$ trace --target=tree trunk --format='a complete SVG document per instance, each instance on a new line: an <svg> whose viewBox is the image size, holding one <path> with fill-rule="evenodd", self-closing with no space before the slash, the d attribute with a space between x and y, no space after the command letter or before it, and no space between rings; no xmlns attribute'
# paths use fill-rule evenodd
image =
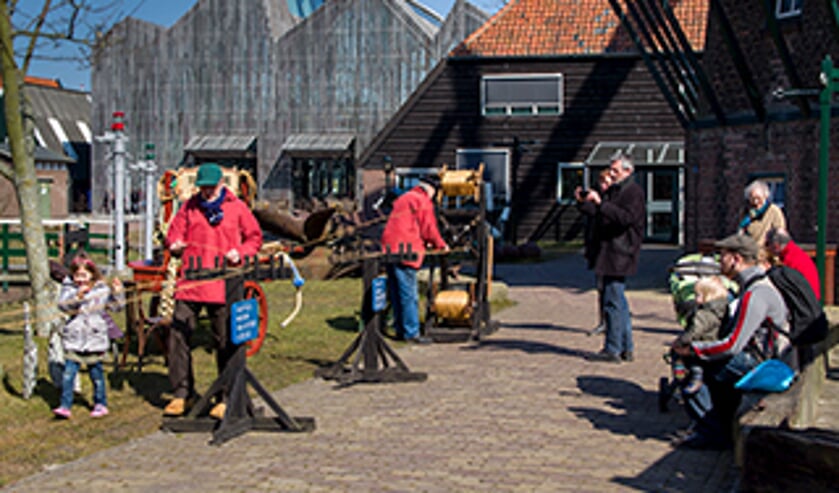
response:
<svg viewBox="0 0 839 493"><path fill-rule="evenodd" d="M9 144L13 162L13 177L21 214L21 223L31 288L34 296L36 329L39 336L46 337L49 333L52 323L59 320L55 301L54 285L49 276L48 253L39 206L38 184L34 162L34 138L33 125L27 101L22 89L24 77L13 58L11 27L7 9L0 17L0 62L2 62L2 71L4 91L4 108Z"/></svg>

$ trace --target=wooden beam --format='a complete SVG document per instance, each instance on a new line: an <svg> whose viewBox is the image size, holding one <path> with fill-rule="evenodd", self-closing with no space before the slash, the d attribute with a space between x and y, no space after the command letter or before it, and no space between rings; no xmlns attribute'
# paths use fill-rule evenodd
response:
<svg viewBox="0 0 839 493"><path fill-rule="evenodd" d="M743 85L750 104L757 118L761 122L766 122L767 112L763 103L756 83L746 60L746 58L739 44L733 28L725 12L720 0L710 0L710 10L712 14L717 16L720 24L723 40L731 57Z"/></svg>
<svg viewBox="0 0 839 493"><path fill-rule="evenodd" d="M654 63L644 48L644 46L622 9L617 0L609 0L613 10L626 30L635 45L638 49L643 60L660 90L683 128L688 128L690 125L690 121L684 113L678 102L674 99L673 95L666 84L662 79Z"/></svg>
<svg viewBox="0 0 839 493"><path fill-rule="evenodd" d="M834 491L839 483L839 434L834 431L811 428L804 430L791 430L773 427L756 427L748 432L745 444L743 472L743 482L747 491Z"/></svg>
<svg viewBox="0 0 839 493"><path fill-rule="evenodd" d="M702 90L709 103L717 121L723 125L727 123L727 119L722 107L697 55L686 36L668 1L659 2L655 0L648 0L652 11L656 17L663 21L665 18L667 22L662 22L662 25L669 25L678 43L673 45L679 47L677 49L686 59L686 65L688 65L697 79Z"/></svg>
<svg viewBox="0 0 839 493"><path fill-rule="evenodd" d="M641 13L644 18L645 24L656 40L660 51L663 57L662 63L666 63L672 66L672 70L680 86L685 88L685 97L690 99L691 103L694 108L693 114L694 120L698 113L700 97L695 78L689 76L690 70L684 63L684 57L677 56L678 51L674 42L662 19L655 17L645 2L635 2Z"/></svg>
<svg viewBox="0 0 839 493"><path fill-rule="evenodd" d="M626 2L629 12L637 26L637 28L647 46L647 51L653 55L651 59L655 61L669 86L671 92L680 103L684 111L686 117L691 121L695 120L697 110L696 108L695 101L691 101L679 91L679 84L672 73L669 67L665 62L665 58L659 49L655 41L649 32L647 26L638 9L635 2ZM645 51L644 45L638 45L639 51Z"/></svg>
<svg viewBox="0 0 839 493"><path fill-rule="evenodd" d="M839 38L839 1L835 0L826 0L828 6L828 10L832 13L834 22L834 26L833 26L836 30L834 34Z"/></svg>

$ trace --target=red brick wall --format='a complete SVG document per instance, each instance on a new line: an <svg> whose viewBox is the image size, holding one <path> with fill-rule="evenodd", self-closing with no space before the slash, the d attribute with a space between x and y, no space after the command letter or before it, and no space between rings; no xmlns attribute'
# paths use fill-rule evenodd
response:
<svg viewBox="0 0 839 493"><path fill-rule="evenodd" d="M839 29L827 2L804 2L802 16L778 21L779 31L789 55L788 63L795 67L790 74L769 26L767 6L774 7L775 2L745 2L741 0L718 0L730 23L756 91L756 98L764 107L769 117L759 122L747 95L746 86L735 65L732 47L726 43L721 26L721 17L712 9L709 20L703 66L728 119L728 123L689 130L686 145L687 174L685 196L685 246L689 251L697 249L700 238L719 238L735 232L745 210L743 190L752 175L766 173L783 174L786 184L785 212L792 237L799 243L815 243L817 234L818 161L819 157L819 111L817 98L806 97L807 106L803 110L794 98L778 99L772 94L778 89L821 89L819 78L823 58L829 53L839 54ZM839 117L832 121L826 233L828 243L839 243L839 188L835 186L839 171ZM796 75L800 82L793 88Z"/></svg>
<svg viewBox="0 0 839 493"><path fill-rule="evenodd" d="M791 99L781 100L774 98L773 93L778 88L792 88L792 77L787 73L767 21L767 14L774 16L774 11L768 12L766 6L771 5L774 9L775 1L718 0L722 10L729 21L751 76L757 88L758 98L769 111L795 108L795 101ZM830 52L835 56L839 51L839 32L832 13L827 8L828 2L804 2L802 15L789 19L778 20L778 26L801 86L808 88L820 87L819 76L822 59ZM703 65L716 95L726 113L733 115L752 111L742 80L736 69L731 48L726 44L721 25L721 17L716 9L712 8L709 17L706 48L703 54Z"/></svg>
<svg viewBox="0 0 839 493"><path fill-rule="evenodd" d="M50 218L66 218L68 215L68 204L69 178L67 170L44 170L38 169L36 173L39 180L47 179L51 180L50 189ZM0 217L7 218L20 218L20 211L14 186L12 182L4 178L0 177Z"/></svg>
<svg viewBox="0 0 839 493"><path fill-rule="evenodd" d="M810 243L816 240L819 135L818 121L805 121L749 125L691 131L687 144L688 176L686 191L686 247L696 249L698 238L719 238L734 232L745 211L743 190L754 174L777 173L783 174L786 182L785 212L791 234L799 242ZM839 238L833 231L839 224L830 224L839 221L839 187L828 187L828 242L838 242ZM831 147L830 180L836 179L839 168L839 147L834 143L839 137L839 120L831 131L836 137Z"/></svg>

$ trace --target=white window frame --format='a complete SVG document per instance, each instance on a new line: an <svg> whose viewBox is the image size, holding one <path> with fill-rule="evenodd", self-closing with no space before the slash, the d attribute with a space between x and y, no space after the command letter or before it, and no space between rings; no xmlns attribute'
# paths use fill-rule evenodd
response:
<svg viewBox="0 0 839 493"><path fill-rule="evenodd" d="M563 198L564 185L563 182L563 170L571 169L576 170L582 170L583 174L583 184L590 183L590 169L581 162L559 162L557 170L557 179L556 198L557 202L564 204L568 204L572 203L576 200L572 198Z"/></svg>
<svg viewBox="0 0 839 493"><path fill-rule="evenodd" d="M482 76L480 83L481 113L484 117L550 116L554 117L564 114L564 79L562 73L525 73L523 74L489 74ZM492 81L505 80L510 81L517 80L555 78L557 85L557 101L537 101L496 103L489 105L487 101L487 83Z"/></svg>
<svg viewBox="0 0 839 493"><path fill-rule="evenodd" d="M803 0L776 0L776 9L775 13L777 19L783 19L802 15L803 5Z"/></svg>

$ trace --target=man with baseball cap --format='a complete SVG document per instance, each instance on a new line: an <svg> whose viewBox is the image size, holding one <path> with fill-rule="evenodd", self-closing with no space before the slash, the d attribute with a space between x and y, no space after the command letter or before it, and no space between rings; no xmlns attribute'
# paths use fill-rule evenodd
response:
<svg viewBox="0 0 839 493"><path fill-rule="evenodd" d="M184 265L199 265L210 268L225 261L232 266L240 264L245 256L256 256L262 244L262 230L248 206L224 185L222 169L216 163L205 163L199 167L195 183L200 190L181 206L168 228L166 243L171 255L182 258ZM212 325L218 373L222 372L237 349L229 339L229 308L224 281L188 280L181 275L176 285L174 314L168 340L168 369L174 397L164 410L164 415L179 416L186 412L187 402L195 393L190 344L190 338L196 326L196 319L202 309L206 309ZM215 398L217 403L209 413L220 420L225 414L224 391Z"/></svg>
<svg viewBox="0 0 839 493"><path fill-rule="evenodd" d="M417 276L418 269L422 266L424 254L427 246L442 250L448 250L448 246L441 236L436 219L433 201L439 181L430 176L420 180L419 184L396 199L381 238L383 250L398 252L401 246L405 251L410 247L411 251L417 254L416 260L406 260L399 263L387 263L388 287L394 318L394 325L397 337L413 343L426 343L430 341L420 336Z"/></svg>
<svg viewBox="0 0 839 493"><path fill-rule="evenodd" d="M741 395L733 386L743 375L760 363L789 347L789 341L774 328L779 327L786 330L788 311L782 296L765 275L765 271L757 262L760 248L751 237L743 234L735 234L716 242L715 246L720 252L720 269L722 274L737 282L740 290L736 309L731 319L733 326L720 328L721 339L674 346L674 351L682 356L698 358L705 369L705 384L695 393L685 395L685 408L695 425L690 434L676 440L673 444L696 448L722 448L731 445L731 426Z"/></svg>

